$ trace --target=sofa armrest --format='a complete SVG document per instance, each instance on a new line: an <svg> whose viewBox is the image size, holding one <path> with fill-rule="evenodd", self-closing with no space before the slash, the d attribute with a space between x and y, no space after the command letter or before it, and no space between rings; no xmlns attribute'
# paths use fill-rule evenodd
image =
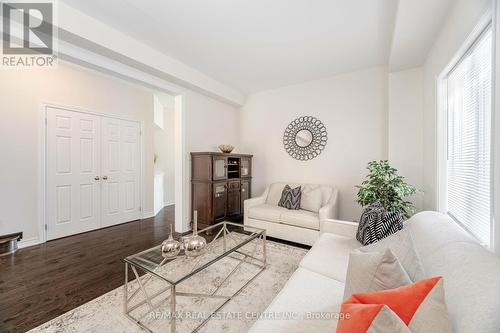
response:
<svg viewBox="0 0 500 333"><path fill-rule="evenodd" d="M337 219L338 217L338 190L334 189L330 198L326 205L320 208L319 213L319 218L320 220L329 219Z"/></svg>
<svg viewBox="0 0 500 333"><path fill-rule="evenodd" d="M325 219L320 221L320 233L331 233L343 236L352 238L356 238L356 234L358 229L358 223L356 222L343 221L334 219Z"/></svg>
<svg viewBox="0 0 500 333"><path fill-rule="evenodd" d="M266 202L269 190L269 186L268 186L262 195L249 199L245 200L243 204L244 204L244 217L248 216L248 209L254 206L262 205Z"/></svg>

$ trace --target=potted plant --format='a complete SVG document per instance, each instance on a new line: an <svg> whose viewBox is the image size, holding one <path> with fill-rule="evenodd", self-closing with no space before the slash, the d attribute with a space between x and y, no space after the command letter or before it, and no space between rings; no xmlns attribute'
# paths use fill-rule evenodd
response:
<svg viewBox="0 0 500 333"><path fill-rule="evenodd" d="M387 160L369 162L367 168L370 171L366 178L358 188L357 202L365 208L361 217L358 232L357 239L365 245L375 242L403 228L403 220L407 219L414 213L415 208L412 202L406 200L406 197L416 194L418 190L410 184L406 183L404 177L397 175L397 169L390 166Z"/></svg>

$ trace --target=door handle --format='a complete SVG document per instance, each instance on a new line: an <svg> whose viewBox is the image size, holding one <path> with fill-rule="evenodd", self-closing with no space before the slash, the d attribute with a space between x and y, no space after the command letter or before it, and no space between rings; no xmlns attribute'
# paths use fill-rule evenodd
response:
<svg viewBox="0 0 500 333"><path fill-rule="evenodd" d="M108 176L103 176L103 180L108 180Z"/></svg>
<svg viewBox="0 0 500 333"><path fill-rule="evenodd" d="M99 181L100 179L100 177L99 176L95 176L94 179L94 180Z"/></svg>

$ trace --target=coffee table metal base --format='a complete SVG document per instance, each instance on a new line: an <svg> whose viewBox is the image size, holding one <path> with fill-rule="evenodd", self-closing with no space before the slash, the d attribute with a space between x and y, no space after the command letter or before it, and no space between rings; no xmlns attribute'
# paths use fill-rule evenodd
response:
<svg viewBox="0 0 500 333"><path fill-rule="evenodd" d="M124 306L124 313L128 318L141 327L149 332L153 332L138 319L133 316L131 312L147 303L150 313L156 310L166 302L170 300L170 319L171 333L177 332L177 328L176 297L196 297L221 299L225 301L214 310L191 332L196 332L208 322L212 316L223 308L229 301L240 293L249 284L266 269L267 263L266 236L265 231L260 237L256 238L262 242L263 250L262 258L257 258L255 254L258 242L250 254L237 250L227 256L240 261L223 280L211 294L194 293L178 292L175 285L162 280L168 286L152 294L147 292L146 285L151 279L152 275L147 272L141 278L138 273L141 268L131 263L125 262ZM260 269L246 281L244 285L231 295L216 295L219 290L234 274L243 263L252 264ZM129 296L128 287L129 283L128 279L129 267L131 269L139 286ZM130 307L131 301L141 292L145 299ZM154 303L155 298L169 291L169 295L161 301L155 304ZM226 245L226 238L229 233L226 228L223 233L224 243L224 248ZM234 253L244 256L235 258Z"/></svg>

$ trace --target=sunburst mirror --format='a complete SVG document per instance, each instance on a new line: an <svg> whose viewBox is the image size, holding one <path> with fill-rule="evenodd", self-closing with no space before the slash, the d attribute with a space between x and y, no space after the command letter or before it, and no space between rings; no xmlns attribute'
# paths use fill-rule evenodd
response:
<svg viewBox="0 0 500 333"><path fill-rule="evenodd" d="M294 120L286 127L283 138L284 147L289 155L296 159L305 161L315 158L322 152L326 145L328 137L326 129L323 123L315 117L309 116L303 116Z"/></svg>

